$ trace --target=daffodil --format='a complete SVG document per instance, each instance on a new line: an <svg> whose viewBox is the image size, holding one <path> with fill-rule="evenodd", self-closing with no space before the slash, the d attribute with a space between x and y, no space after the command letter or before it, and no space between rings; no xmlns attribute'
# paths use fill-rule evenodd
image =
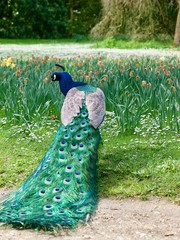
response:
<svg viewBox="0 0 180 240"><path fill-rule="evenodd" d="M10 57L6 60L6 64L7 68L9 65L10 67L13 62L12 58Z"/></svg>
<svg viewBox="0 0 180 240"><path fill-rule="evenodd" d="M15 68L15 64L13 63L10 65L11 69L14 69Z"/></svg>
<svg viewBox="0 0 180 240"><path fill-rule="evenodd" d="M161 56L163 57L160 57L160 61L164 62L165 61L165 57Z"/></svg>
<svg viewBox="0 0 180 240"><path fill-rule="evenodd" d="M3 59L1 63L1 66L4 67L11 67L9 68L14 69L15 65L12 58L10 57L7 59Z"/></svg>

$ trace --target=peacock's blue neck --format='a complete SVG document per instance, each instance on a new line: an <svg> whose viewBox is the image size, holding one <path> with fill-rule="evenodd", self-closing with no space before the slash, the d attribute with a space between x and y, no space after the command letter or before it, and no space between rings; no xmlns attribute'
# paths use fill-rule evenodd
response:
<svg viewBox="0 0 180 240"><path fill-rule="evenodd" d="M64 96L66 96L67 93L71 88L79 86L86 85L86 83L82 82L74 82L73 80L69 81L63 79L59 81L60 89Z"/></svg>

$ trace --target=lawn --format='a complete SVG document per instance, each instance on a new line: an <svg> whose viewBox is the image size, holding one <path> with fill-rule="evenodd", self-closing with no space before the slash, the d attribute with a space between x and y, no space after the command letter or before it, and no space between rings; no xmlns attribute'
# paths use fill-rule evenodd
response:
<svg viewBox="0 0 180 240"><path fill-rule="evenodd" d="M101 129L103 141L99 151L98 171L99 179L99 192L100 196L108 197L115 196L120 198L137 196L143 199L153 196L167 197L177 202L179 201L179 191L180 183L179 178L180 166L179 157L180 153L179 144L180 140L177 135L169 135L167 131L161 131L153 135L149 135L145 137L138 134L130 135L124 135L120 134L117 136L115 127L108 130L107 126L102 126ZM23 127L6 124L2 126L2 121L1 121L0 144L0 172L1 176L0 181L0 187L14 188L23 182L40 161L44 155L50 144L60 123L56 120L50 120L40 126L33 126L31 134L27 131L20 131ZM18 134L15 130L19 130Z"/></svg>
<svg viewBox="0 0 180 240"><path fill-rule="evenodd" d="M139 49L143 48L146 49L150 48L161 49L170 49L174 48L173 45L173 41L172 39L160 40L157 39L145 40L144 41L127 38L128 39L120 38L108 37L100 40L96 39L93 39L89 37L77 36L77 37L69 39L0 39L0 44L24 44L28 45L37 44L65 44L72 43L91 44L92 49L93 48L109 48L130 49ZM180 48L176 48L177 51Z"/></svg>

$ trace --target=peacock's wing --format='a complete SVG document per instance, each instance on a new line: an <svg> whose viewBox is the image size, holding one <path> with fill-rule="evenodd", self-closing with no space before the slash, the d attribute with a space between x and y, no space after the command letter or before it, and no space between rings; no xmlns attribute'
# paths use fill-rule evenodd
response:
<svg viewBox="0 0 180 240"><path fill-rule="evenodd" d="M59 128L51 145L38 167L34 171L20 187L4 199L0 204L0 222L5 222L17 225L21 224L25 226L32 227L44 226L48 227L61 226L74 226L79 222L85 221L87 215L93 213L97 205L96 170L97 152L100 139L100 135L99 130L93 127L89 118L89 113L93 108L87 107L86 102L88 95L96 92L96 89L90 91L86 89L71 89L65 100L62 111L62 118L67 120Z"/></svg>
<svg viewBox="0 0 180 240"><path fill-rule="evenodd" d="M82 86L78 88L73 88L68 92L63 105L61 112L61 119L62 123L66 126L66 125L71 123L73 118L77 116L82 106L84 100L88 111L88 117L92 126L96 128L101 124L104 118L105 112L105 98L104 94L102 90L98 88L94 88L94 87L89 90L89 86Z"/></svg>
<svg viewBox="0 0 180 240"><path fill-rule="evenodd" d="M90 122L94 128L100 127L99 126L103 121L105 113L105 98L104 94L101 89L97 88L95 92L91 93L89 93L86 97L86 104L88 111Z"/></svg>
<svg viewBox="0 0 180 240"><path fill-rule="evenodd" d="M82 107L83 102L85 98L85 94L84 91L80 91L76 88L71 88L73 89L69 90L64 101L61 111L61 120L64 126L65 126L72 122L73 118L77 116L80 111L80 110Z"/></svg>

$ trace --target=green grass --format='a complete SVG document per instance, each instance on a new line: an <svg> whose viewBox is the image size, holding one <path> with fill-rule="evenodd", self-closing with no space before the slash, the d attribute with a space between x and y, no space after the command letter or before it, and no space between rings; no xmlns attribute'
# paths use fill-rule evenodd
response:
<svg viewBox="0 0 180 240"><path fill-rule="evenodd" d="M18 133L16 127L14 125L2 127L0 133L0 187L6 186L11 188L16 186L22 182L29 174L42 158L52 140L55 131L51 124L46 123L46 127L43 128L38 126L38 127L34 125L32 130L36 129L36 131L31 131L27 129L23 131L23 126L17 129L22 131ZM32 137L26 137L30 135Z"/></svg>
<svg viewBox="0 0 180 240"><path fill-rule="evenodd" d="M180 163L179 158L180 154L178 141L174 138L169 137L165 140L159 137L158 139L151 138L147 138L128 136L124 137L120 136L109 141L108 143L104 144L104 149L102 151L99 163L99 182L101 194L107 196L118 195L121 197L129 197L138 196L143 199L145 199L149 196L166 196L179 202L180 192L179 190L180 184L179 174L180 170Z"/></svg>
<svg viewBox="0 0 180 240"><path fill-rule="evenodd" d="M146 49L151 48L160 49L173 48L173 40L166 40L162 41L158 40L151 39L153 40L146 40L142 41L134 40L128 40L116 39L112 37L109 37L105 39L100 41L95 42L93 45L94 48L110 48L129 49L139 49L144 48ZM179 48L176 49L179 50Z"/></svg>
<svg viewBox="0 0 180 240"><path fill-rule="evenodd" d="M73 38L59 39L0 39L0 44L24 44L28 45L37 44L59 44L78 43L82 43L80 44L87 43L92 43L92 48L109 48L130 49L139 49L143 48L147 49L149 48L162 49L173 48L173 41L172 39L164 40L155 40L155 39L140 41L141 40L127 39L117 39L113 37L108 37L104 39L100 40L93 39L89 37L79 36ZM180 50L180 48L176 48L176 50Z"/></svg>
<svg viewBox="0 0 180 240"><path fill-rule="evenodd" d="M39 121L41 117L53 114L57 116L63 101L63 97L59 90L59 85L51 82L51 74L54 69L54 65L58 62L66 67L66 71L70 73L75 81L84 81L95 86L102 88L106 97L106 106L108 111L114 112L121 131L131 131L143 124L144 117L148 117L147 121L163 128L168 126L173 131L179 132L179 126L178 122L179 114L179 103L180 90L178 82L179 70L179 60L175 57L152 57L141 57L129 58L109 59L105 56L94 57L90 55L85 57L78 57L63 59L48 57L30 57L27 59L2 59L1 63L0 74L0 107L5 113L9 120L15 119L22 122Z"/></svg>
<svg viewBox="0 0 180 240"><path fill-rule="evenodd" d="M24 44L28 45L37 44L60 44L77 43L90 43L90 41L88 37L82 37L84 38L78 37L77 38L57 39L0 39L0 44Z"/></svg>
<svg viewBox="0 0 180 240"><path fill-rule="evenodd" d="M123 135L115 136L115 130L107 132L107 128L102 129L103 144L100 148L99 155L98 169L99 177L99 188L100 196L110 197L117 196L122 198L138 196L143 199L153 196L167 197L175 201L179 202L179 193L180 181L179 176L180 168L179 155L180 157L179 145L177 136L163 135L158 137L154 136L142 137L135 135ZM29 132L23 131L13 136L11 136L15 130L13 124L9 129L9 124L2 127L0 134L0 187L5 187L10 188L15 187L22 183L36 166L44 155L49 146L58 127L59 122L52 121L38 127L34 126L35 137L30 136Z"/></svg>

